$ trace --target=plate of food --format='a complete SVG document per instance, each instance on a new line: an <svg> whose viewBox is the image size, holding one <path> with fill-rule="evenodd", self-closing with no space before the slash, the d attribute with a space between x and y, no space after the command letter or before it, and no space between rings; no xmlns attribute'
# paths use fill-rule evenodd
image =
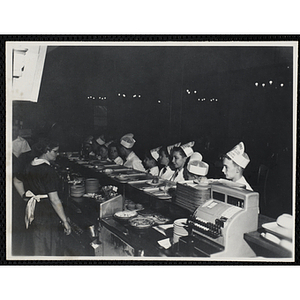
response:
<svg viewBox="0 0 300 300"><path fill-rule="evenodd" d="M140 217L136 217L129 220L129 224L134 228L136 229L143 230L150 228L153 224L154 226L154 221L150 218L143 217L139 216Z"/></svg>
<svg viewBox="0 0 300 300"><path fill-rule="evenodd" d="M107 168L102 171L106 174L112 174L113 173L113 169L109 168Z"/></svg>
<svg viewBox="0 0 300 300"><path fill-rule="evenodd" d="M166 223L171 221L172 220L168 218L161 215L156 215L156 213L153 217L153 222L154 220L155 224L160 225L162 225Z"/></svg>
<svg viewBox="0 0 300 300"><path fill-rule="evenodd" d="M151 193L151 194L161 200L167 200L172 198L172 196L171 195L167 193L162 191L160 191Z"/></svg>
<svg viewBox="0 0 300 300"><path fill-rule="evenodd" d="M153 179L146 181L146 183L152 186L156 186L160 184L161 182L162 181L158 179L160 178L153 178Z"/></svg>
<svg viewBox="0 0 300 300"><path fill-rule="evenodd" d="M114 216L116 218L120 220L129 220L129 219L134 217L137 216L137 212L134 210L123 210L125 211L120 211L115 213Z"/></svg>
<svg viewBox="0 0 300 300"><path fill-rule="evenodd" d="M121 182L125 182L129 180L128 179L127 175L123 174L118 174L120 175L116 175L114 178Z"/></svg>

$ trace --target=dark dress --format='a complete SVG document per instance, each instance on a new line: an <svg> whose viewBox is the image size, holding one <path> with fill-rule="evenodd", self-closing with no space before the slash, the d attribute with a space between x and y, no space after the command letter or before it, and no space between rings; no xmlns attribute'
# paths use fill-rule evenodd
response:
<svg viewBox="0 0 300 300"><path fill-rule="evenodd" d="M26 236L27 242L28 255L43 256L47 256L60 255L59 251L60 247L61 234L63 229L59 222L60 220L57 214L53 208L49 199L50 198L45 198L36 203L33 222L29 225ZM26 169L22 178L18 178L24 182L25 191L29 190L36 195L44 195L53 192L58 191L58 177L55 170L51 166L46 163L42 163L42 164L34 166L30 164ZM32 242L31 248L29 240Z"/></svg>
<svg viewBox="0 0 300 300"><path fill-rule="evenodd" d="M12 234L11 247L11 251L12 255L23 255L22 251L22 247L24 239L25 229L24 215L26 204L15 188L14 184L12 184L12 219L11 226ZM12 170L13 174L12 173L12 178L17 177L22 172L23 168L22 159L18 158L12 153L12 166L13 166Z"/></svg>

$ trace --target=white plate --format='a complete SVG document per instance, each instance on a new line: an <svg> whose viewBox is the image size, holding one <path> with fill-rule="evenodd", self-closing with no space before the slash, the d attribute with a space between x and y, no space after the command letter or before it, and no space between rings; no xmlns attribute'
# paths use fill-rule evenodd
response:
<svg viewBox="0 0 300 300"><path fill-rule="evenodd" d="M135 211L126 210L124 211L120 211L115 213L114 216L117 218L125 220L133 217L137 216L137 212Z"/></svg>
<svg viewBox="0 0 300 300"><path fill-rule="evenodd" d="M111 174L113 171L113 169L109 168L105 169L102 171L107 174Z"/></svg>
<svg viewBox="0 0 300 300"><path fill-rule="evenodd" d="M292 240L292 238L293 230L289 230L289 229L278 226L276 222L272 222L270 223L266 223L261 226L266 230L266 231L271 233L281 238L283 238L287 239Z"/></svg>
<svg viewBox="0 0 300 300"><path fill-rule="evenodd" d="M172 198L172 196L170 196L170 195L160 191L158 192L151 193L152 195L162 200L167 200Z"/></svg>

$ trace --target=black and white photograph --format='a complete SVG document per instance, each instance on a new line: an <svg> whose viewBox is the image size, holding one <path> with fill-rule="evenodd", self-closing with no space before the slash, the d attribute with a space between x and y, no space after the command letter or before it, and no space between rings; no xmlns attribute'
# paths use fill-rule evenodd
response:
<svg viewBox="0 0 300 300"><path fill-rule="evenodd" d="M214 40L208 41L41 41L6 41L6 259L10 261L51 260L127 261L266 262L295 262L297 86L298 82L298 42L285 40L229 41Z"/></svg>

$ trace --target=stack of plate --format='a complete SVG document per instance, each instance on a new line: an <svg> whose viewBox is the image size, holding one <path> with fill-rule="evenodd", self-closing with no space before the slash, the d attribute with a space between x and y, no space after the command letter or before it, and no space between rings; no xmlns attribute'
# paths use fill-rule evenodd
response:
<svg viewBox="0 0 300 300"><path fill-rule="evenodd" d="M210 197L211 190L209 185L205 186L197 185L193 186L189 186L184 184L177 183L176 197L175 202L176 203L180 206L192 212L201 205L205 203L206 201L210 199L211 195Z"/></svg>
<svg viewBox="0 0 300 300"><path fill-rule="evenodd" d="M99 190L99 180L95 178L89 178L85 180L86 188L86 193L97 193Z"/></svg>
<svg viewBox="0 0 300 300"><path fill-rule="evenodd" d="M181 219L179 219L175 220L173 226L174 226L173 237L173 242L174 244L178 242L180 237L184 236L188 236L188 230L187 219L185 218Z"/></svg>
<svg viewBox="0 0 300 300"><path fill-rule="evenodd" d="M84 184L81 184L77 185L71 185L70 190L70 196L73 197L81 197L83 196L85 192L85 188Z"/></svg>

